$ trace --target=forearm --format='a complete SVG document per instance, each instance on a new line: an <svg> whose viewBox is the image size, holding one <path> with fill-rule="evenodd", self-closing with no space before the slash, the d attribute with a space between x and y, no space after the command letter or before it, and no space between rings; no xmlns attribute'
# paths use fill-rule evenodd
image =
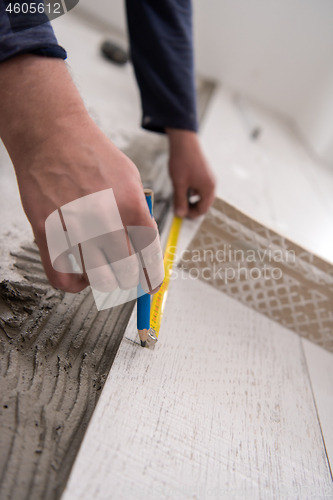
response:
<svg viewBox="0 0 333 500"><path fill-rule="evenodd" d="M166 128L166 133L168 137L170 149L169 166L169 171L174 187L174 205L176 214L181 217L187 216L194 217L205 213L213 201L215 184L214 177L204 156L199 141L198 135L194 131L170 128ZM199 201L193 205L189 205L188 198L189 189L194 194L199 196Z"/></svg>
<svg viewBox="0 0 333 500"><path fill-rule="evenodd" d="M198 143L198 136L196 132L191 130L186 130L166 127L165 131L168 137L170 148L176 152L177 151L185 147L190 147Z"/></svg>
<svg viewBox="0 0 333 500"><path fill-rule="evenodd" d="M58 129L62 129L66 120L72 115L81 115L83 120L87 118L87 113L80 96L70 76L65 63L59 59L52 59L29 55L21 55L8 60L0 65L0 104L1 108L0 123L0 135L15 165L16 160L33 148L38 148L40 144L47 140L51 134L56 134Z"/></svg>

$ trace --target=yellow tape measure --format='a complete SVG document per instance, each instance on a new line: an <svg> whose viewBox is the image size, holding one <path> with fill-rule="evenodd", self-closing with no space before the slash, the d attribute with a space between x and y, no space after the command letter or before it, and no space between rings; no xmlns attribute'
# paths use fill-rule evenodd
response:
<svg viewBox="0 0 333 500"><path fill-rule="evenodd" d="M171 226L165 250L164 259L164 267L165 275L163 283L160 289L153 297L151 306L150 327L155 330L156 337L158 337L166 299L175 256L178 238L180 231L182 222L182 218L174 217Z"/></svg>

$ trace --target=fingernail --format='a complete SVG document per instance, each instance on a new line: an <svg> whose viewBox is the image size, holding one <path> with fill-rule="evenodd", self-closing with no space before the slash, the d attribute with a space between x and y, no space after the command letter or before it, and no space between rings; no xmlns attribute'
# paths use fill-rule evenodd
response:
<svg viewBox="0 0 333 500"><path fill-rule="evenodd" d="M176 216L180 217L184 217L186 215L187 211L184 209L177 209L175 210Z"/></svg>

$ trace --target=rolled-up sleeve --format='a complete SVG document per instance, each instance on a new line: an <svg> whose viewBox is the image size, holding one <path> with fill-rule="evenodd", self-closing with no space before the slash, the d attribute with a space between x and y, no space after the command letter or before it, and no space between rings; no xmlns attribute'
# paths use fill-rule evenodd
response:
<svg viewBox="0 0 333 500"><path fill-rule="evenodd" d="M197 131L196 95L195 91L191 0L126 0L127 14L131 48L131 55L137 80L140 88L143 114L142 121L142 126L147 129L163 133L167 127Z"/></svg>
<svg viewBox="0 0 333 500"><path fill-rule="evenodd" d="M50 23L48 22L39 26L32 27L26 26L23 31L15 32L12 30L6 10L4 1L0 0L0 63L14 56L25 53L30 53L45 56L66 59L67 53L58 43Z"/></svg>

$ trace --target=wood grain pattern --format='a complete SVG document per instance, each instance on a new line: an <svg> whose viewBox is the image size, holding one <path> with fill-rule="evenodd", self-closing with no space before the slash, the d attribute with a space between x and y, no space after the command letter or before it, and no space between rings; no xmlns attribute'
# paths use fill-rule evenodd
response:
<svg viewBox="0 0 333 500"><path fill-rule="evenodd" d="M333 354L328 352L320 347L315 345L304 338L302 342L314 396L319 419L322 431L326 451L332 472L333 468Z"/></svg>
<svg viewBox="0 0 333 500"><path fill-rule="evenodd" d="M192 498L230 498L236 490L236 498L321 498L330 491L331 479L307 372L302 355L299 337L201 282L179 278L171 283L158 347L152 353L123 340L72 472L63 500L87 499ZM128 328L128 335L136 329L132 321Z"/></svg>

